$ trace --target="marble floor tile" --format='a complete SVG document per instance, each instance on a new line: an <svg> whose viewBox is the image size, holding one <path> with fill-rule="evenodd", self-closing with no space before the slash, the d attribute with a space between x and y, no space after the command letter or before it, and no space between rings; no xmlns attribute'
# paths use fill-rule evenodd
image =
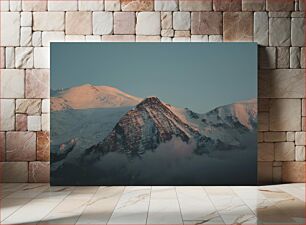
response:
<svg viewBox="0 0 306 225"><path fill-rule="evenodd" d="M121 224L237 224L305 224L305 184L289 184L253 187L252 186L244 187L237 186L231 187L188 187L159 186L117 187L51 187L47 184L1 184L3 188L0 213L1 213L1 224Z"/></svg>
<svg viewBox="0 0 306 225"><path fill-rule="evenodd" d="M182 216L184 221L204 221L208 219L212 219L216 217L217 212L206 193L202 187L177 187L176 190Z"/></svg>
<svg viewBox="0 0 306 225"><path fill-rule="evenodd" d="M150 199L151 187L134 187L130 186L125 188L124 192L116 206L111 217L108 222L108 224L145 224L147 219L148 210Z"/></svg>
<svg viewBox="0 0 306 225"><path fill-rule="evenodd" d="M5 219L2 223L3 224L18 224L25 223L30 224L37 223L51 211L57 205L58 205L61 200L55 201L50 201L42 199L34 199L29 202L20 208L11 215Z"/></svg>
<svg viewBox="0 0 306 225"><path fill-rule="evenodd" d="M5 220L5 219L19 209L32 200L31 198L19 198L13 199L5 198L1 200L0 205L0 215L1 221Z"/></svg>
<svg viewBox="0 0 306 225"><path fill-rule="evenodd" d="M147 224L183 224L183 221L181 213L179 201L178 201L175 187L152 187L151 197L148 215Z"/></svg>
<svg viewBox="0 0 306 225"><path fill-rule="evenodd" d="M109 220L119 200L123 193L124 189L124 187L100 187L91 200L88 202L86 207L81 215L78 219L77 224L106 224Z"/></svg>

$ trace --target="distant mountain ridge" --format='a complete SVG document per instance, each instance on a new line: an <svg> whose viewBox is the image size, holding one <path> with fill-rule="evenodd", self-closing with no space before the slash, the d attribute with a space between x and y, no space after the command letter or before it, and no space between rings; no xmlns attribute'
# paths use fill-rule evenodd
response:
<svg viewBox="0 0 306 225"><path fill-rule="evenodd" d="M105 86L97 86L86 84L85 85L74 87L67 89L62 90L52 91L51 104L51 111L58 111L72 109L80 109L103 108L109 108L120 107L133 106L139 103L143 99L128 94L121 91L113 87Z"/></svg>
<svg viewBox="0 0 306 225"><path fill-rule="evenodd" d="M239 135L253 131L256 125L257 105L255 100L248 101L219 107L205 114L198 114L188 109L178 109L162 102L156 97L150 97L145 99L121 118L112 131L104 140L88 149L83 153L86 155L91 155L90 158L98 157L109 152L121 152L130 155L140 155L145 153L145 151L156 149L161 143L165 143L175 137L188 144L194 145L195 153L203 153L214 149L221 150L231 149L235 148L239 149L244 147L239 139Z"/></svg>

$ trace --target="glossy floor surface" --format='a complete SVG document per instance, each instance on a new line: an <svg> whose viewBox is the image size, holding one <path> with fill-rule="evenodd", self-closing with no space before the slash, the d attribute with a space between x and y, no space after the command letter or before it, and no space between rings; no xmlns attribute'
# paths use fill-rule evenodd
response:
<svg viewBox="0 0 306 225"><path fill-rule="evenodd" d="M249 187L200 187L152 187L148 186L138 187L131 186L127 187L51 187L46 184L1 184L1 224L119 224L282 224L305 224L305 184L288 184L271 186Z"/></svg>

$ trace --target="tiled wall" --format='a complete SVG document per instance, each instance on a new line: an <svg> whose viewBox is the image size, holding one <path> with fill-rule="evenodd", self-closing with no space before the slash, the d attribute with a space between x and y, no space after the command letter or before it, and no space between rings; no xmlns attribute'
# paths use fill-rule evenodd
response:
<svg viewBox="0 0 306 225"><path fill-rule="evenodd" d="M304 54L304 0L131 0L96 0L92 1L80 0L50 1L42 0L1 0L1 52L0 133L0 154L2 182L45 182L49 179L49 41L123 41L204 42L255 41L261 46L259 50L259 132L258 167L260 183L298 182L305 181L305 124L306 112L304 108Z"/></svg>

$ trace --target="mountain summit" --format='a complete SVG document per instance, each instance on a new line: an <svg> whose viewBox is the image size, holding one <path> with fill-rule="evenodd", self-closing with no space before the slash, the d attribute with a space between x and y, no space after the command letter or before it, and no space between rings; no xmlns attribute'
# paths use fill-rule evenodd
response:
<svg viewBox="0 0 306 225"><path fill-rule="evenodd" d="M51 111L59 111L69 109L79 109L102 108L110 108L130 106L134 106L138 104L141 100L141 98L135 97L121 91L115 88L107 86L97 86L86 84L87 85L78 86L63 90L57 92L55 96L51 98Z"/></svg>
<svg viewBox="0 0 306 225"><path fill-rule="evenodd" d="M88 149L88 153L92 152L99 153L104 153L116 151L123 152L130 155L139 155L143 153L147 150L155 150L161 143L165 143L175 137L188 144L192 142L198 147L207 147L212 144L211 139L204 136L187 124L185 123L162 102L156 97L149 97L140 102L135 108L129 111L121 118L112 131L102 142Z"/></svg>

